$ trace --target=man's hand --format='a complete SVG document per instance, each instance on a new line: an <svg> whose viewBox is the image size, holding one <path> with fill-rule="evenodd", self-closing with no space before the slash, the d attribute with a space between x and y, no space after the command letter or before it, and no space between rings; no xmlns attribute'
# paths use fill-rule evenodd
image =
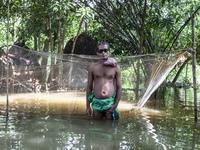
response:
<svg viewBox="0 0 200 150"><path fill-rule="evenodd" d="M86 109L86 113L90 118L92 115L92 111L90 107Z"/></svg>
<svg viewBox="0 0 200 150"><path fill-rule="evenodd" d="M111 113L113 113L115 111L116 107L117 106L113 105L107 110L106 111L106 112Z"/></svg>

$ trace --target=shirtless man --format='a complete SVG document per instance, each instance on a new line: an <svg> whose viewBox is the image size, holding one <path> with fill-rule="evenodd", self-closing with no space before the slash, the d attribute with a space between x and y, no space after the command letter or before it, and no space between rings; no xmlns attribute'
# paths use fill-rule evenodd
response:
<svg viewBox="0 0 200 150"><path fill-rule="evenodd" d="M106 65L108 59L110 60L109 56L110 52L110 48L108 43L104 42L98 44L98 48L96 53L99 57L100 58L98 62L90 65L88 72L88 82L86 94L86 113L88 116L92 116L92 112L91 110L90 103L92 103L93 113L93 118L96 119L101 119L104 117L107 119L112 120L113 118L113 112L115 112L121 97L121 93L122 89L121 84L121 72L120 68L117 64L111 65L110 64Z"/></svg>

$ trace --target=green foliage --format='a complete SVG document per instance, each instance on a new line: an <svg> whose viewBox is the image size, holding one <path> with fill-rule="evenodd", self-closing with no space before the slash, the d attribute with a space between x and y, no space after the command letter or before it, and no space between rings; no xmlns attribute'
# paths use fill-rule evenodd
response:
<svg viewBox="0 0 200 150"><path fill-rule="evenodd" d="M113 0L99 2L98 0L75 0L71 1L67 0L52 1L18 0L16 1L10 1L10 43L14 43L18 38L23 38L30 48L34 48L34 37L40 38L40 44L43 50L46 40L53 38L54 50L56 52L58 39L57 35L59 31L61 36L64 40L64 46L66 42L77 34L78 28L82 17L87 24L87 31L89 35L98 42L103 41L109 42L111 46L113 55L135 55L139 54L141 37L141 34L143 30L143 37L142 54L161 52L171 50L175 50L187 48L192 46L191 39L191 23L189 22L180 33L177 33L184 23L199 6L199 2L196 0L184 0L180 1L176 0L172 1L166 0L161 0L157 1L153 0L148 0L146 7L144 1L134 1L127 0L123 1ZM1 46L6 45L6 36L7 28L6 26L8 9L8 1L3 1L0 7L0 28L2 29L0 41ZM199 30L200 27L198 23L200 19L199 12L195 14L196 26L197 60L200 63L200 49L199 42L200 37ZM144 17L144 29L142 29L142 21L144 10L146 15ZM61 28L58 32L59 22L61 22ZM84 26L82 27L81 32L85 31ZM51 33L47 30L51 27ZM48 25L49 21L51 26L49 27Z"/></svg>
<svg viewBox="0 0 200 150"><path fill-rule="evenodd" d="M12 44L19 39L25 40L25 43L29 48L34 49L37 44L41 46L38 50L45 50L45 45L48 41L49 46L47 51L50 51L51 44L54 52L58 52L58 35L60 32L60 38L64 41L62 49L69 40L77 35L78 30L82 17L86 24L82 24L81 32L85 32L87 24L87 32L96 42L106 41L110 43L112 56L119 55L127 56L132 55L136 55L140 53L141 40L143 42L141 53L144 54L161 52L188 48L192 47L191 32L191 21L186 22L195 11L199 9L199 0L155 0L148 0L146 6L144 0L137 1L127 0L122 1L116 0L98 1L100 0L75 0L71 1L67 0L57 0L53 1L47 0L46 1L42 0L38 1L34 0L10 0L12 1L2 0L0 7L0 47L7 45L8 5L9 3L9 43ZM197 56L197 61L200 65L200 21L199 10L195 15L195 36ZM178 80L185 83L192 83L192 73L191 69L188 69L187 79L186 77L185 70L183 70ZM133 76L132 67L125 69L122 73L122 77ZM127 87L133 87L133 78L123 84ZM169 75L168 79L172 80L177 71L176 69ZM198 80L200 78L199 74L200 70L198 66L197 67ZM144 28L141 27L144 18ZM143 33L143 38L141 39L141 33ZM59 31L58 29L60 25L61 29ZM182 28L185 23L187 24ZM190 64L188 68L191 68Z"/></svg>
<svg viewBox="0 0 200 150"><path fill-rule="evenodd" d="M179 76L177 82L185 84L189 84L193 83L193 75L192 64L188 64L188 66L186 65ZM172 81L173 80L175 76L178 71L178 68L175 68L168 76L167 80L170 81ZM196 67L196 74L197 84L200 85L200 80L197 79L200 79L200 67L198 64Z"/></svg>

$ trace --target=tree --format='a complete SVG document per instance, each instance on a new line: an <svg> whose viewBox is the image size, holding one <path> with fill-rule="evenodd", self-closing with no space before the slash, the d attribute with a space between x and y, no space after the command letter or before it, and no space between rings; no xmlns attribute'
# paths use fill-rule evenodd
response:
<svg viewBox="0 0 200 150"><path fill-rule="evenodd" d="M94 0L92 1L88 1L87 6L91 8L95 13L95 20L103 26L104 30L107 30L107 40L109 40L113 43L118 43L118 45L123 45L122 48L118 48L119 46L114 45L114 54L122 54L129 55L140 54L141 47L140 44L143 43L142 49L141 53L152 53L165 51L171 49L166 49L166 45L170 42L170 39L174 37L179 29L181 24L185 21L187 16L189 17L193 11L191 8L196 7L196 1L177 1L171 2L161 0L161 1L150 0L146 1L145 0L139 1L127 0L123 1L105 0L107 1ZM187 39L179 41L177 40L175 45L172 46L176 49L182 49L186 47L186 45L182 45ZM144 36L143 41L141 41L142 31ZM186 36L190 38L189 34ZM103 30L100 28L100 32ZM177 6L181 6L180 8Z"/></svg>

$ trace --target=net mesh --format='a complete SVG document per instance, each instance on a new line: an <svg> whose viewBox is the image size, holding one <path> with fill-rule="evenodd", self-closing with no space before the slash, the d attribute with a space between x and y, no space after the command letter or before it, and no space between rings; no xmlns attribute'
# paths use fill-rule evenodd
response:
<svg viewBox="0 0 200 150"><path fill-rule="evenodd" d="M73 91L86 91L87 81L87 71L90 64L97 62L99 58L97 56L81 55L58 54L38 51L30 50L15 45L10 46L8 56L2 48L0 51L0 63L1 67L0 74L1 90L0 88L1 95L6 94L7 80L7 67L8 69L8 89L9 93L13 94L26 93L34 93L50 91L66 91L64 92ZM134 92L132 96L134 100L139 100L137 107L136 107L131 110L142 107L148 99L153 92L160 86L167 76L171 71L178 63L181 64L188 58L189 54L187 51L176 51L176 52L153 54L136 56L131 56L115 57L121 69L122 75L122 86L123 90L129 90Z"/></svg>

